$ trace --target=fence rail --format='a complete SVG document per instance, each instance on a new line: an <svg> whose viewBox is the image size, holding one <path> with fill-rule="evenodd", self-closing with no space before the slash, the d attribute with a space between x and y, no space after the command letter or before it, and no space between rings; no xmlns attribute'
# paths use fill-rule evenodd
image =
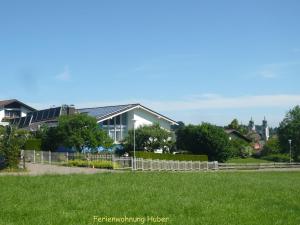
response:
<svg viewBox="0 0 300 225"><path fill-rule="evenodd" d="M62 164L66 163L70 160L79 160L98 161L112 161L113 155L109 154L90 154L74 153L70 153L66 152L66 153L57 152L45 151L25 150L24 152L24 156L25 162L37 163L54 164Z"/></svg>
<svg viewBox="0 0 300 225"><path fill-rule="evenodd" d="M145 171L195 171L218 170L218 162L183 161L161 160L155 159L157 160L150 159L136 158L135 160L131 157L121 157L115 156L111 154L93 154L71 153L63 153L46 151L42 151L26 150L24 153L24 161L26 162L48 164L65 164L69 162L67 161L74 160L103 161L104 160L113 162L114 166L114 169L127 169Z"/></svg>
<svg viewBox="0 0 300 225"><path fill-rule="evenodd" d="M165 160L161 160L155 159L157 160L150 159L136 158L134 164L133 169L137 170L146 171L199 171L214 170L218 170L218 162L216 161L212 162L190 161L181 161Z"/></svg>
<svg viewBox="0 0 300 225"><path fill-rule="evenodd" d="M219 170L254 170L263 169L282 168L300 168L300 163L283 163L273 162L275 163L269 162L271 163L219 163Z"/></svg>
<svg viewBox="0 0 300 225"><path fill-rule="evenodd" d="M150 159L136 158L135 160L131 157L121 157L115 156L111 154L93 154L71 153L65 153L41 151L27 150L23 153L23 157L24 162L51 164L65 164L72 160L102 161L109 161L113 163L115 169L127 169L141 171L205 171L212 170L210 171L219 170L257 170L261 169L284 168L300 168L300 163L271 163L245 163L241 164L237 163L219 163L216 161L211 162L195 161L178 161L168 160Z"/></svg>

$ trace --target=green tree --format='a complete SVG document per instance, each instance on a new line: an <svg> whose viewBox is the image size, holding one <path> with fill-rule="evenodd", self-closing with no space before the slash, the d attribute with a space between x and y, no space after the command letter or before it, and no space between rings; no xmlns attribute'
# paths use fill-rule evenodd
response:
<svg viewBox="0 0 300 225"><path fill-rule="evenodd" d="M136 148L137 150L141 150L152 151L159 149L162 149L164 153L170 151L174 144L173 138L172 137L172 133L166 130L162 129L159 125L160 124L155 124L153 125L140 127L135 130ZM134 135L133 130L128 131L128 135L125 140L125 148L128 150L132 150L133 148Z"/></svg>
<svg viewBox="0 0 300 225"><path fill-rule="evenodd" d="M195 154L204 154L208 155L210 161L211 160L226 161L231 155L230 149L229 137L222 128L212 125L208 123L204 123L200 125L190 125L183 127L177 131L177 148L180 149L187 150Z"/></svg>
<svg viewBox="0 0 300 225"><path fill-rule="evenodd" d="M262 155L276 154L280 153L280 148L281 150L280 143L278 137L274 136L275 137L270 138L266 143L263 148L261 154Z"/></svg>
<svg viewBox="0 0 300 225"><path fill-rule="evenodd" d="M76 114L72 115L60 116L57 127L42 127L43 130L38 133L38 137L42 138L42 145L43 149L49 149L53 151L57 149L60 146L64 146L70 148L74 148L78 151L82 151L85 147L86 148L93 150L100 146L108 148L113 144L113 140L109 137L105 131L101 129L97 123L96 119L87 115L83 114Z"/></svg>
<svg viewBox="0 0 300 225"><path fill-rule="evenodd" d="M231 151L230 149L231 156L229 157L241 157L243 158L251 156L252 154L253 149L249 143L244 140L237 138L235 138L230 140L230 145Z"/></svg>
<svg viewBox="0 0 300 225"><path fill-rule="evenodd" d="M17 129L14 127L8 126L0 129L0 158L4 159L4 167L13 168L17 168L19 163L20 157L20 151L29 135L28 131Z"/></svg>
<svg viewBox="0 0 300 225"><path fill-rule="evenodd" d="M238 120L237 119L233 119L232 121L228 126L229 129L232 129L239 130L240 125L239 124Z"/></svg>
<svg viewBox="0 0 300 225"><path fill-rule="evenodd" d="M227 126L224 128L228 129L232 129L236 130L245 135L246 134L248 130L246 126L239 124L238 120L237 119L233 119L231 123Z"/></svg>
<svg viewBox="0 0 300 225"><path fill-rule="evenodd" d="M278 129L278 135L281 148L283 153L288 153L289 151L289 144L288 139L292 140L292 155L294 160L299 160L300 150L300 106L296 106L288 112L283 120L280 124L279 128Z"/></svg>

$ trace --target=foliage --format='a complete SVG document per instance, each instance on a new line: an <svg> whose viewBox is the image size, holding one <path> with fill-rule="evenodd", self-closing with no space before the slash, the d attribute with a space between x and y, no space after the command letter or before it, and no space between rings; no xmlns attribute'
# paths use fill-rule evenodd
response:
<svg viewBox="0 0 300 225"><path fill-rule="evenodd" d="M195 154L203 154L208 155L209 160L225 161L231 156L229 138L228 134L225 133L224 129L207 123L203 123L202 125L189 125L182 128L177 131L177 149L185 149Z"/></svg>
<svg viewBox="0 0 300 225"><path fill-rule="evenodd" d="M170 160L187 161L208 161L208 159L207 155L200 155L182 154L174 154L176 155L165 153L167 154L162 154L150 152L140 151L136 151L136 156L137 158L150 159ZM133 152L131 152L132 157L133 156Z"/></svg>
<svg viewBox="0 0 300 225"><path fill-rule="evenodd" d="M70 148L75 148L79 152L86 148L91 149L95 149L100 146L108 148L113 144L113 140L109 137L105 131L101 129L97 123L96 119L87 115L83 114L73 114L75 115L61 116L59 119L58 126L49 128L43 127L42 131L38 134L42 139L42 145L43 149L54 151L60 146L64 146Z"/></svg>
<svg viewBox="0 0 300 225"><path fill-rule="evenodd" d="M237 118L233 119L231 123L226 127L224 128L229 129L233 129L245 135L246 134L248 130L247 127L243 126L245 125L240 125L237 119L235 119Z"/></svg>
<svg viewBox="0 0 300 225"><path fill-rule="evenodd" d="M90 167L94 168L111 169L118 168L118 164L110 161L100 160L102 161L96 161L78 160L69 160L68 162L63 165L69 166L80 167Z"/></svg>
<svg viewBox="0 0 300 225"><path fill-rule="evenodd" d="M29 135L27 131L23 130L17 129L14 127L8 126L4 128L1 128L0 132L0 158L2 158L3 163L3 167L13 168L17 168L19 163L20 157L20 150L21 148L24 144Z"/></svg>
<svg viewBox="0 0 300 225"><path fill-rule="evenodd" d="M285 117L281 123L278 129L278 135L281 148L283 153L289 153L289 144L288 140L291 139L292 141L292 154L294 161L299 160L300 152L300 106L296 106L291 110L287 113Z"/></svg>
<svg viewBox="0 0 300 225"><path fill-rule="evenodd" d="M262 157L263 156L271 154L276 154L280 153L280 145L279 141L277 137L274 136L268 140L264 146L261 152Z"/></svg>
<svg viewBox="0 0 300 225"><path fill-rule="evenodd" d="M248 157L252 155L253 149L250 145L249 143L244 140L237 138L235 138L230 140L230 147L231 157L241 157L243 158Z"/></svg>
<svg viewBox="0 0 300 225"><path fill-rule="evenodd" d="M31 138L27 140L26 141L24 145L24 148L22 149L27 150L35 150L40 151L41 149L42 144L42 140L37 138Z"/></svg>
<svg viewBox="0 0 300 225"><path fill-rule="evenodd" d="M275 162L289 162L290 160L289 154L268 154L270 155L262 156L261 159Z"/></svg>
<svg viewBox="0 0 300 225"><path fill-rule="evenodd" d="M184 122L180 121L177 121L177 124L179 125L171 125L171 130L175 132L179 129L185 126Z"/></svg>
<svg viewBox="0 0 300 225"><path fill-rule="evenodd" d="M226 163L236 163L240 164L249 163L270 163L270 161L265 159L256 158L250 157L246 158L232 158L226 161Z"/></svg>
<svg viewBox="0 0 300 225"><path fill-rule="evenodd" d="M143 150L145 150L153 152L154 150L161 149L165 152L169 152L174 145L174 142L172 138L172 133L160 127L158 123L153 125L143 126L136 129L135 131L135 135L136 149ZM129 130L128 135L125 139L125 148L128 150L132 150L134 146L134 130Z"/></svg>

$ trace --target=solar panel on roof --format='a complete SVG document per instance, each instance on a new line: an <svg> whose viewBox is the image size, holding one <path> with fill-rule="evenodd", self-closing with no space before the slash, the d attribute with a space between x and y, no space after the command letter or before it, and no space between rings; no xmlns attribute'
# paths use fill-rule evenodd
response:
<svg viewBox="0 0 300 225"><path fill-rule="evenodd" d="M113 106L103 107L95 108L79 109L78 111L81 113L88 113L88 115L100 118L107 116L111 114L116 113L120 111L122 111L132 107L136 105L134 104L130 104L128 105L123 105Z"/></svg>

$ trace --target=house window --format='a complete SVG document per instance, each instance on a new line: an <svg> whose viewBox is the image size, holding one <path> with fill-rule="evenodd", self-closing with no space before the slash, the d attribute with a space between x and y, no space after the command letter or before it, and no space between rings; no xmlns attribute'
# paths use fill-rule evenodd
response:
<svg viewBox="0 0 300 225"><path fill-rule="evenodd" d="M21 111L17 110L5 110L5 117L12 118L17 118L21 116Z"/></svg>

